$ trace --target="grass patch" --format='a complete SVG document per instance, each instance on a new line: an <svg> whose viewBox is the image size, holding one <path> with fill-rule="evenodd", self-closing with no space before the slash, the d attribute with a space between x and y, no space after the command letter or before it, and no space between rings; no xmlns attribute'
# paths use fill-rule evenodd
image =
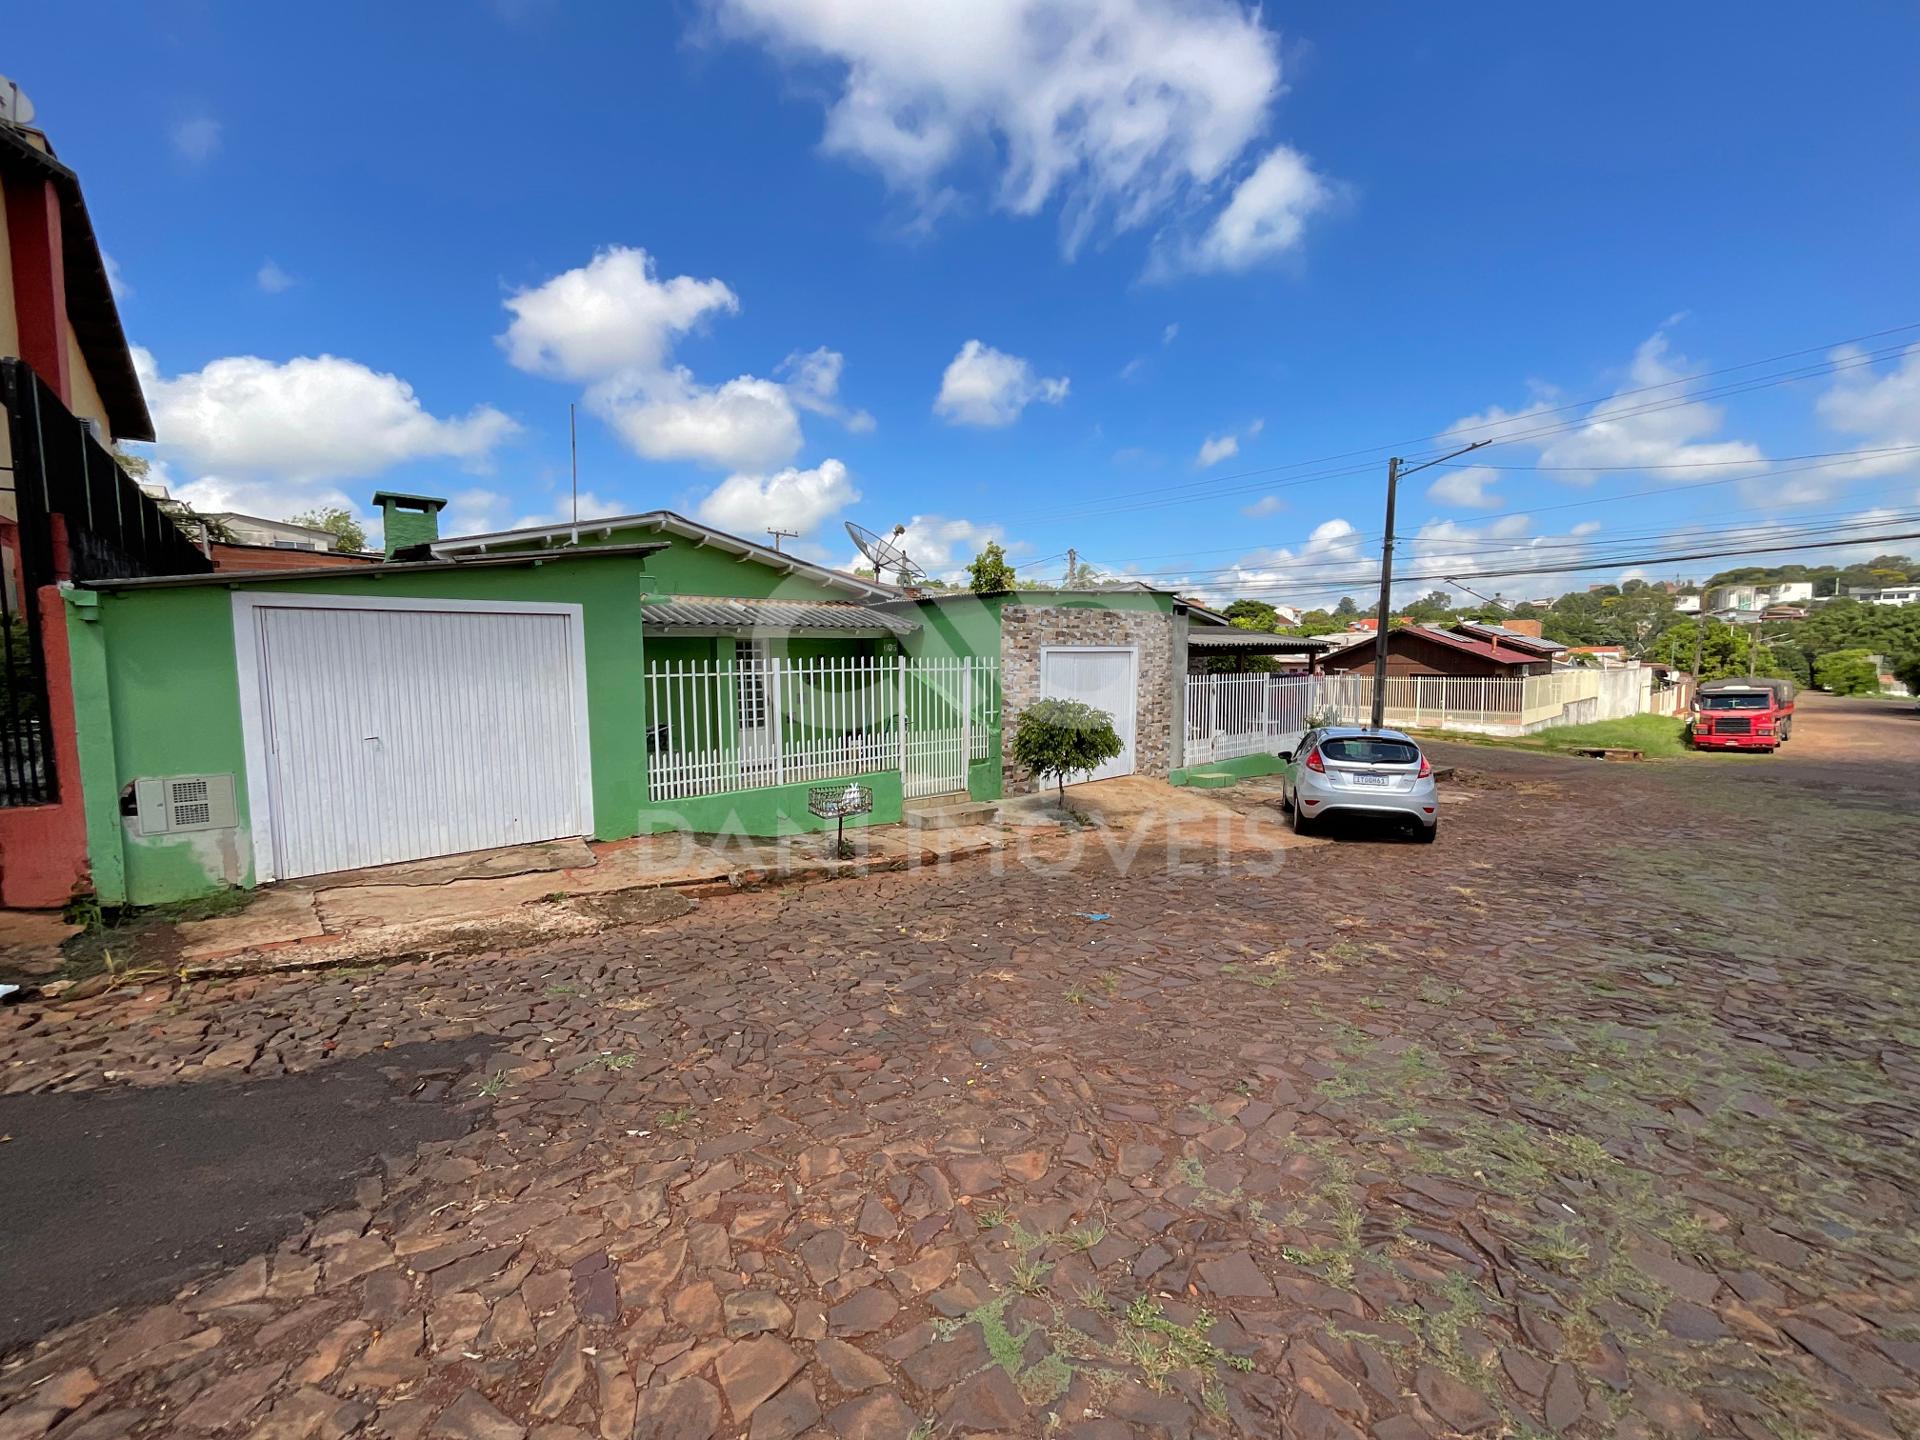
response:
<svg viewBox="0 0 1920 1440"><path fill-rule="evenodd" d="M1614 748L1637 749L1650 758L1672 758L1691 754L1684 742L1685 722L1677 718L1642 714L1615 720L1554 728L1520 737L1500 737L1441 731L1419 731L1419 736L1453 742L1559 753L1575 748Z"/></svg>

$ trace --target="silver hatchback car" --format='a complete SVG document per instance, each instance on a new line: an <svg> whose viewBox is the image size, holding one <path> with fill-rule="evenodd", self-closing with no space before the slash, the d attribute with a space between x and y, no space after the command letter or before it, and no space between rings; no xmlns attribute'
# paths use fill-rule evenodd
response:
<svg viewBox="0 0 1920 1440"><path fill-rule="evenodd" d="M1438 797L1431 764L1414 740L1399 731L1358 727L1326 727L1307 731L1281 770L1283 806L1291 811L1294 832L1305 833L1321 818L1332 812L1375 814L1413 824L1415 839L1431 843L1438 830Z"/></svg>

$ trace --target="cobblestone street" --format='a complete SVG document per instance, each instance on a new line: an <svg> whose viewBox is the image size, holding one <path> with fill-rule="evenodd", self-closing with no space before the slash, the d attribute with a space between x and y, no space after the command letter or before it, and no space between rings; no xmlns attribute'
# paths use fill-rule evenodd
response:
<svg viewBox="0 0 1920 1440"><path fill-rule="evenodd" d="M1090 832L1052 838L1045 868L985 855L943 868L722 897L664 923L503 954L142 990L0 1013L0 1160L21 1187L61 1161L26 1108L65 1095L72 1117L130 1092L188 1115L216 1090L310 1086L331 1067L392 1051L386 1105L458 1113L342 1181L324 1212L248 1229L186 1283L174 1272L103 1312L0 1281L14 1348L0 1371L0 1440L202 1434L576 1440L955 1436L1719 1436L1920 1436L1920 893L1920 719L1909 706L1811 699L1780 754L1617 765L1458 746L1438 844L1356 839L1222 862L1193 844L1175 867L1152 836L1130 860ZM85 1257L113 1216L74 1218L72 1292L111 1291ZM243 1161L269 1171L314 1141L288 1123ZM0 1278L25 1263L18 1230L0 1234Z"/></svg>

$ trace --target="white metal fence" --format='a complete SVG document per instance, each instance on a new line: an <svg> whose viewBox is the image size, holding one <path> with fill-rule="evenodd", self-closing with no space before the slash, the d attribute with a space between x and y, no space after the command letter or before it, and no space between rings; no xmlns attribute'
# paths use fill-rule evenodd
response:
<svg viewBox="0 0 1920 1440"><path fill-rule="evenodd" d="M1000 696L998 665L990 659L849 656L796 659L761 657L724 661L651 661L647 671L649 795L656 802L772 786L828 780L898 768L909 798L964 789L968 759L987 759L998 732Z"/></svg>
<svg viewBox="0 0 1920 1440"><path fill-rule="evenodd" d="M1384 723L1390 727L1508 735L1645 713L1674 714L1676 703L1685 708L1678 689L1656 687L1652 670L1631 666L1617 669L1573 669L1516 679L1389 675L1386 685ZM1362 674L1306 676L1278 674L1216 675L1187 676L1185 754L1187 764L1205 763L1259 753L1277 753L1308 727L1310 717L1341 724L1365 724L1371 717L1373 676Z"/></svg>
<svg viewBox="0 0 1920 1440"><path fill-rule="evenodd" d="M1321 701L1321 677L1275 673L1193 675L1187 678L1185 710L1187 764L1204 763L1275 751L1279 737L1304 730Z"/></svg>

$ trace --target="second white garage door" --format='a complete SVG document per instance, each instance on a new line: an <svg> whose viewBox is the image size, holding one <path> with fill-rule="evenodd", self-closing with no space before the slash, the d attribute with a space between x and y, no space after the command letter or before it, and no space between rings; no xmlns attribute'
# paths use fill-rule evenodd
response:
<svg viewBox="0 0 1920 1440"><path fill-rule="evenodd" d="M256 869L260 879L284 879L591 833L592 823L580 609L572 605L491 605L438 601L375 601L239 594L235 608Z"/></svg>
<svg viewBox="0 0 1920 1440"><path fill-rule="evenodd" d="M1110 714L1124 747L1120 756L1094 769L1090 778L1097 780L1135 773L1136 681L1136 654L1131 648L1105 647L1043 647L1041 661L1041 697L1082 701Z"/></svg>

